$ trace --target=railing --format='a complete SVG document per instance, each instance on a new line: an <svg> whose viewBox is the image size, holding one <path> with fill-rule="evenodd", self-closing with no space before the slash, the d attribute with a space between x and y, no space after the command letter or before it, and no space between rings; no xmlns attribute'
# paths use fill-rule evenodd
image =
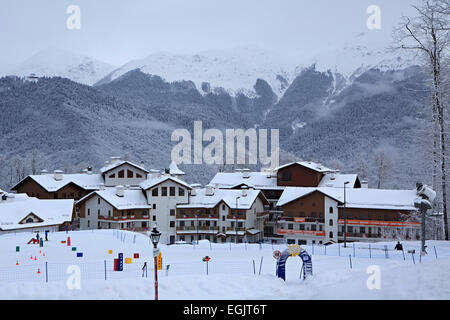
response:
<svg viewBox="0 0 450 320"><path fill-rule="evenodd" d="M149 215L135 214L136 215L132 215L128 216L129 215L123 216L115 216L107 217L99 215L98 218L99 220L114 221L134 220L147 220L150 218Z"/></svg>

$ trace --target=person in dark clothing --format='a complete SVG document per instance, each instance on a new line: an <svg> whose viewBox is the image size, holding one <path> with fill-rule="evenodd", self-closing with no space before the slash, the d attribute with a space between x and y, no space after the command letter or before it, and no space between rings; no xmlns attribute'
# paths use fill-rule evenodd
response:
<svg viewBox="0 0 450 320"><path fill-rule="evenodd" d="M395 250L399 250L402 251L403 249L402 244L398 241L395 247Z"/></svg>
<svg viewBox="0 0 450 320"><path fill-rule="evenodd" d="M37 232L36 237L37 240L40 240L39 232Z"/></svg>

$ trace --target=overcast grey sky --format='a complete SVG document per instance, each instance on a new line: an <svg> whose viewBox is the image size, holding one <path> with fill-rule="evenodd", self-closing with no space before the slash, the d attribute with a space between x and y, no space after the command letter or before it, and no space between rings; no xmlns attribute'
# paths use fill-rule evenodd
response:
<svg viewBox="0 0 450 320"><path fill-rule="evenodd" d="M400 15L412 13L410 4L421 2L418 0L199 0L1 0L0 9L0 72L11 68L37 52L50 46L84 54L115 65L119 66L133 59L142 58L154 52L163 51L182 53L189 53L212 49L223 49L246 45L254 45L283 53L292 54L325 46L336 46L354 37L361 32L365 32L374 41L387 40ZM365 26L368 15L365 11L369 5L378 5L381 10L381 30L370 30ZM65 26L69 15L65 11L69 5L78 5L81 10L81 30L70 30Z"/></svg>

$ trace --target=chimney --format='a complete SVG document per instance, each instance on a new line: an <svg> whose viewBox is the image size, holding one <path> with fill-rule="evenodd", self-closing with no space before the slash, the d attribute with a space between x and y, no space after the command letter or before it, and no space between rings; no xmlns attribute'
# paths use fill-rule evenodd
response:
<svg viewBox="0 0 450 320"><path fill-rule="evenodd" d="M120 157L110 157L110 163L113 164L114 164L120 161Z"/></svg>
<svg viewBox="0 0 450 320"><path fill-rule="evenodd" d="M150 172L152 180L153 179L159 178L161 175L160 171L155 169L151 169Z"/></svg>
<svg viewBox="0 0 450 320"><path fill-rule="evenodd" d="M104 190L105 188L104 183L100 183L99 186L99 190Z"/></svg>
<svg viewBox="0 0 450 320"><path fill-rule="evenodd" d="M366 180L361 180L361 188L368 188L368 181Z"/></svg>
<svg viewBox="0 0 450 320"><path fill-rule="evenodd" d="M243 169L242 172L242 177L245 178L250 178L250 174L249 169Z"/></svg>
<svg viewBox="0 0 450 320"><path fill-rule="evenodd" d="M196 196L196 191L197 193L196 189L198 189L202 187L201 184L192 184L190 185L192 189L191 190L190 195L192 196Z"/></svg>
<svg viewBox="0 0 450 320"><path fill-rule="evenodd" d="M249 189L245 186L243 186L241 190L242 197L246 197L247 195L247 189Z"/></svg>
<svg viewBox="0 0 450 320"><path fill-rule="evenodd" d="M92 168L92 166L88 166L87 169L86 173L90 175L93 173Z"/></svg>
<svg viewBox="0 0 450 320"><path fill-rule="evenodd" d="M120 185L119 185L117 186L116 187L116 195L119 197L124 197L124 186Z"/></svg>
<svg viewBox="0 0 450 320"><path fill-rule="evenodd" d="M145 168L145 164L143 160L142 162L141 160L140 165L142 168Z"/></svg>
<svg viewBox="0 0 450 320"><path fill-rule="evenodd" d="M49 172L45 169L44 169L40 171L40 174L43 175L47 174Z"/></svg>
<svg viewBox="0 0 450 320"><path fill-rule="evenodd" d="M55 170L54 173L54 179L57 181L61 181L63 178L63 171L59 170Z"/></svg>
<svg viewBox="0 0 450 320"><path fill-rule="evenodd" d="M206 186L205 195L208 196L213 196L214 194L214 189L212 185L208 185Z"/></svg>

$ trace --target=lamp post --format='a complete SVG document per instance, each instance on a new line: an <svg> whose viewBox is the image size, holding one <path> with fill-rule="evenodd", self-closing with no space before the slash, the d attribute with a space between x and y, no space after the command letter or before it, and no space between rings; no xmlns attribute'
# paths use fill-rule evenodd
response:
<svg viewBox="0 0 450 320"><path fill-rule="evenodd" d="M238 199L241 197L239 196L237 197L236 198L236 225L235 223L236 237L235 242L237 245L238 231Z"/></svg>
<svg viewBox="0 0 450 320"><path fill-rule="evenodd" d="M344 183L344 208L343 212L344 218L344 248L346 248L346 230L347 232L346 225L346 211L345 213L346 207L346 185L350 182L348 181Z"/></svg>
<svg viewBox="0 0 450 320"><path fill-rule="evenodd" d="M153 252L154 258L155 281L155 300L158 300L158 291L157 268L157 245L159 241L161 234L157 229L156 223L152 230L151 235L151 240L153 244L154 248Z"/></svg>

